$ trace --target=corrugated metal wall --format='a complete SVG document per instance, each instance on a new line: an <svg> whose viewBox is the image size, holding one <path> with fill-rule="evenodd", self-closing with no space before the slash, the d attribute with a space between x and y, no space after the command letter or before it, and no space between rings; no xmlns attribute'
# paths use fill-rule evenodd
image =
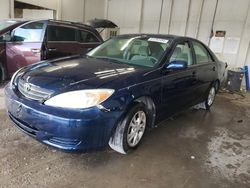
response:
<svg viewBox="0 0 250 188"><path fill-rule="evenodd" d="M228 62L231 67L237 67L246 64L250 65L249 57L250 27L250 13L249 8L250 4L250 0L181 0L108 0L108 9L107 18L112 20L118 24L121 28L121 34L126 33L136 33L140 32L145 33L155 33L184 35L200 39L205 43L208 44L213 24L213 31L221 30L226 31L225 39L222 53L217 54L221 59ZM227 45L233 45L237 50L233 52L229 50Z"/></svg>

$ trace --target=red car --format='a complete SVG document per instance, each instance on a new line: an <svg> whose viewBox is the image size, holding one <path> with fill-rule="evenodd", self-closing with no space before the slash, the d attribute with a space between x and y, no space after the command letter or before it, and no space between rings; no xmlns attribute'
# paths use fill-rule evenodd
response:
<svg viewBox="0 0 250 188"><path fill-rule="evenodd" d="M24 66L38 62L43 60L61 57L77 54L83 54L103 42L103 39L95 28L84 24L71 22L54 20L41 20L37 21L21 20L6 20L4 21L0 21L0 81L6 79L12 75L15 71ZM98 20L94 20L95 24L100 22L105 23L106 22L108 27L110 27L110 22ZM116 27L115 23L113 27Z"/></svg>

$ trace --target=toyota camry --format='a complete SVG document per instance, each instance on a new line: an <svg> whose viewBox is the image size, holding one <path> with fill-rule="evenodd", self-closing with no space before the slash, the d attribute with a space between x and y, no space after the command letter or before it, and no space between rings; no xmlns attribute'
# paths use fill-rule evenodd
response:
<svg viewBox="0 0 250 188"><path fill-rule="evenodd" d="M198 104L207 110L212 106L217 91L224 78L225 64L219 61L210 49L200 41L191 38L168 35L134 35L122 35L108 40L85 55L72 56L38 63L19 69L13 76L10 82L5 89L6 107L10 118L19 129L43 143L63 150L87 152L104 148L109 145L113 149L124 154L136 148L140 144L146 129L154 128L159 122L179 112Z"/></svg>

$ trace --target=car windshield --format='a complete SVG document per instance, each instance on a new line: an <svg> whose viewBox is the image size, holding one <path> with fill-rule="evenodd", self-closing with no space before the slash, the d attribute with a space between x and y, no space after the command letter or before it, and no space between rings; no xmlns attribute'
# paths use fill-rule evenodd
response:
<svg viewBox="0 0 250 188"><path fill-rule="evenodd" d="M154 67L160 59L163 54L168 47L170 43L170 39L166 38L144 37L132 37L128 38L113 38L105 42L88 53L87 56L99 59L103 59L113 61L118 63L122 63L141 66L146 67Z"/></svg>
<svg viewBox="0 0 250 188"><path fill-rule="evenodd" d="M18 22L11 20L5 21L7 20L3 21L0 21L0 30L2 30Z"/></svg>

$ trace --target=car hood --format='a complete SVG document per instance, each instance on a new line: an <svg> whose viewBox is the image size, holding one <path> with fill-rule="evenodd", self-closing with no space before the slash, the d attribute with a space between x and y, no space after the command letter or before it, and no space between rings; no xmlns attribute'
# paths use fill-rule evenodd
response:
<svg viewBox="0 0 250 188"><path fill-rule="evenodd" d="M56 92L61 92L64 90L74 90L98 88L109 88L116 89L120 88L125 87L129 84L133 84L133 77L136 77L146 70L146 68L140 67L136 67L125 64L92 58L85 58L76 57L72 58L65 58L48 62L39 63L28 68L20 78L26 82L27 82L37 86L43 88ZM129 77L130 82L127 81Z"/></svg>

